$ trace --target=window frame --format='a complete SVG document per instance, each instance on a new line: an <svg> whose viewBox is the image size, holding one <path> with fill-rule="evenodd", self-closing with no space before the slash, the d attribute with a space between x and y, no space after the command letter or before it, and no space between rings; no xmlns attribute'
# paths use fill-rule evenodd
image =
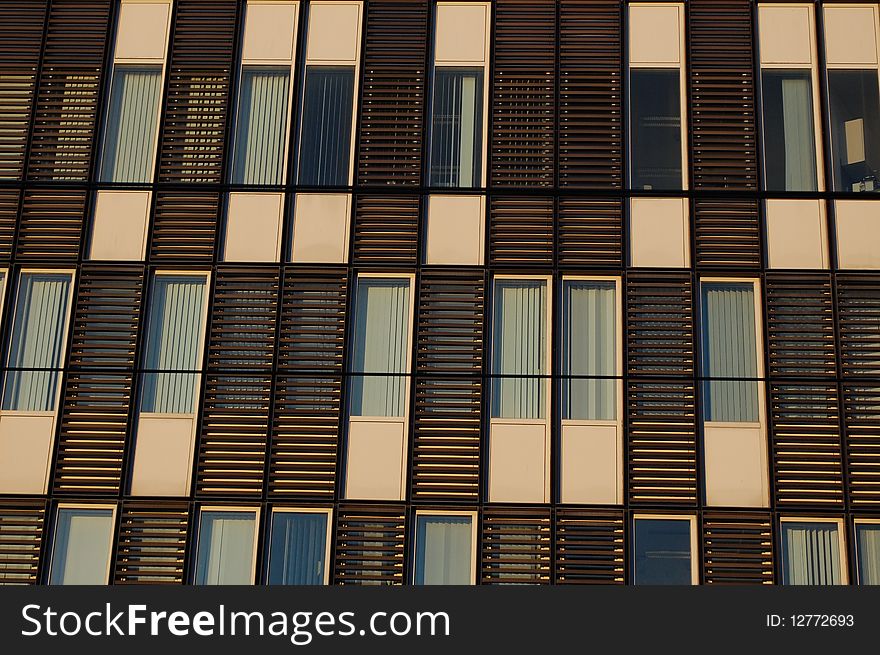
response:
<svg viewBox="0 0 880 655"><path fill-rule="evenodd" d="M272 555L271 540L274 527L276 514L322 514L326 516L326 530L324 564L322 576L323 580L322 584L326 586L330 584L330 569L332 568L331 551L333 532L333 508L304 507L296 506L286 506L280 507L276 506L267 510L268 519L264 532L264 558L265 562L262 585L270 585L269 578L271 569Z"/></svg>
<svg viewBox="0 0 880 655"><path fill-rule="evenodd" d="M635 528L637 520L675 520L689 523L690 549L691 586L700 585L700 561L701 551L699 547L699 541L697 527L697 517L692 514L678 514L668 513L656 514L640 512L635 512L632 517L630 524L631 536L631 546L629 547L631 562L630 584L636 586L645 586L635 584L636 574L636 549Z"/></svg>
<svg viewBox="0 0 880 655"><path fill-rule="evenodd" d="M261 506L231 505L222 505L206 504L198 507L196 512L195 529L195 538L192 543L191 556L191 571L189 575L189 584L195 586L216 586L214 585L199 585L195 582L198 574L199 549L202 535L202 520L204 512L247 513L254 513L254 528L252 536L252 559L250 567L250 580L248 585L252 586L256 584L257 576L256 566L258 554L259 539L261 518Z"/></svg>
<svg viewBox="0 0 880 655"><path fill-rule="evenodd" d="M853 518L852 560L854 565L854 575L855 579L852 584L859 585L864 585L861 581L861 561L859 557L859 546L858 527L867 525L876 526L880 531L880 518Z"/></svg>
<svg viewBox="0 0 880 655"><path fill-rule="evenodd" d="M53 517L51 543L49 555L49 564L47 568L45 581L47 585L52 578L52 572L55 567L55 560L59 521L61 510L111 510L111 528L109 532L108 554L104 585L109 585L114 563L114 545L118 524L118 519L117 505L109 503L96 503L92 504L77 502L60 502L56 507Z"/></svg>
<svg viewBox="0 0 880 655"><path fill-rule="evenodd" d="M443 586L441 585L416 585L417 569L416 565L418 549L420 545L418 540L419 528L419 518L436 516L443 517L468 517L471 521L470 576L469 586L476 585L478 560L477 556L478 538L478 512L470 510L434 510L425 508L416 510L413 522L412 546L411 551L412 563L410 576L410 584L414 586Z"/></svg>
<svg viewBox="0 0 880 655"><path fill-rule="evenodd" d="M840 566L840 584L830 586L845 586L850 584L848 571L849 559L847 555L847 543L845 528L844 518L819 517L800 515L792 515L788 516L780 516L778 522L778 534L779 554L777 559L778 575L778 586L798 586L796 585L785 585L783 580L786 563L786 554L783 545L784 523L821 523L825 524L832 523L837 526L839 558Z"/></svg>

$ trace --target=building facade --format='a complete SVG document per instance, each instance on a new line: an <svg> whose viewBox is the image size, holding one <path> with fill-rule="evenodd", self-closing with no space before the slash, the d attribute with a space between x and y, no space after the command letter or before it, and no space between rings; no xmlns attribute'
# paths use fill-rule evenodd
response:
<svg viewBox="0 0 880 655"><path fill-rule="evenodd" d="M873 2L526 0L459 2L416 0L8 0L0 3L0 223L2 398L0 409L0 583L357 584L880 584L880 4Z"/></svg>

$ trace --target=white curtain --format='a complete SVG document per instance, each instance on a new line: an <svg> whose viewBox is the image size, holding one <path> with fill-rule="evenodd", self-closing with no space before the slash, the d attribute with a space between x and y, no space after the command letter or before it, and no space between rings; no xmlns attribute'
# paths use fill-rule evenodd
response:
<svg viewBox="0 0 880 655"><path fill-rule="evenodd" d="M482 100L482 79L480 71L445 70L441 68L436 71L435 78L431 144L432 155L431 168L431 184L435 186L458 187L472 187L478 185L479 144L478 140L480 116L479 107Z"/></svg>
<svg viewBox="0 0 880 655"><path fill-rule="evenodd" d="M54 409L58 382L63 359L63 348L65 341L65 326L71 279L67 274L22 273L20 281L9 353L8 365L10 369L50 369L46 370L11 370L7 372L2 409L26 411L50 411Z"/></svg>
<svg viewBox="0 0 880 655"><path fill-rule="evenodd" d="M156 275L154 279L152 302L150 308L145 355L145 369L142 402L142 411L162 413L190 413L194 411L197 373L186 373L198 369L203 321L204 295L206 279L201 276Z"/></svg>
<svg viewBox="0 0 880 655"><path fill-rule="evenodd" d="M880 585L880 525L876 524L857 525L859 584L864 585Z"/></svg>
<svg viewBox="0 0 880 655"><path fill-rule="evenodd" d="M108 567L110 556L110 545L113 528L113 512L109 509L59 509L56 529L49 583L55 585L104 585L108 583Z"/></svg>
<svg viewBox="0 0 880 655"><path fill-rule="evenodd" d="M472 526L470 517L441 516L419 516L418 521L416 575L415 583L421 585L471 585L472 537Z"/></svg>
<svg viewBox="0 0 880 655"><path fill-rule="evenodd" d="M565 419L600 420L613 420L616 415L616 380L607 378L597 379L570 377L575 376L612 376L616 374L616 337L615 286L614 282L592 281L566 281L563 290L563 351L562 372L563 376L562 415Z"/></svg>
<svg viewBox="0 0 880 655"><path fill-rule="evenodd" d="M241 184L281 184L286 133L289 78L289 71L285 69L260 69L244 68L242 72L234 148L233 171L233 182Z"/></svg>
<svg viewBox="0 0 880 655"><path fill-rule="evenodd" d="M837 525L830 523L797 523L783 522L783 585L834 585L841 584L839 539Z"/></svg>
<svg viewBox="0 0 880 655"><path fill-rule="evenodd" d="M372 374L353 377L352 383L352 416L403 417L405 412L405 394L408 376L404 375L406 371L409 324L409 279L364 278L359 280L357 286L353 372Z"/></svg>
<svg viewBox="0 0 880 655"><path fill-rule="evenodd" d="M253 583L253 565L255 530L255 514L250 512L208 511L201 514L198 539L198 552L195 581L199 585L249 585Z"/></svg>
<svg viewBox="0 0 880 655"><path fill-rule="evenodd" d="M810 85L810 78L786 78L781 80L782 86L783 114L785 152L785 191L812 191L816 189L816 170L813 145L814 141Z"/></svg>
<svg viewBox="0 0 880 655"><path fill-rule="evenodd" d="M538 377L519 377L546 375L547 368L546 355L547 337L546 330L546 282L541 280L500 280L495 283L492 373L496 376L493 380L492 416L497 418L538 419L545 417L545 379Z"/></svg>
<svg viewBox="0 0 880 655"><path fill-rule="evenodd" d="M706 283L702 285L703 299L703 376L710 378L757 378L756 338L753 285L749 283ZM706 421L757 422L758 418L757 382L751 381L710 379L704 384Z"/></svg>
<svg viewBox="0 0 880 655"><path fill-rule="evenodd" d="M153 176L153 157L154 143L157 127L157 117L161 84L161 68L142 68L121 66L114 69L102 165L101 180L111 182L149 182Z"/></svg>
<svg viewBox="0 0 880 655"><path fill-rule="evenodd" d="M324 582L327 524L327 515L319 513L276 512L273 516L269 573L269 584L286 585L320 585Z"/></svg>

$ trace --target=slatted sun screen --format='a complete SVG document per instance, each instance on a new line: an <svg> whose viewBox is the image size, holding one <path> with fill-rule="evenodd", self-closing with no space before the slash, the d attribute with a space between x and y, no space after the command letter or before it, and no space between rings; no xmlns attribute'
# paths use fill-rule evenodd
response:
<svg viewBox="0 0 880 655"><path fill-rule="evenodd" d="M565 508L555 512L556 573L555 584L624 584L625 540L625 520L623 511Z"/></svg>
<svg viewBox="0 0 880 655"><path fill-rule="evenodd" d="M773 524L769 513L747 513L714 511L704 513L702 521L702 539L703 567L706 584L772 584L774 580L773 567Z"/></svg>
<svg viewBox="0 0 880 655"><path fill-rule="evenodd" d="M115 551L114 584L182 584L188 531L190 520L188 502L151 502L131 501L123 502Z"/></svg>
<svg viewBox="0 0 880 655"><path fill-rule="evenodd" d="M480 576L482 584L549 584L551 569L551 521L549 508L535 508L521 507L515 508L493 507L483 512L481 530Z"/></svg>
<svg viewBox="0 0 880 655"><path fill-rule="evenodd" d="M45 527L45 500L4 500L0 505L0 584L36 584L38 568Z"/></svg>
<svg viewBox="0 0 880 655"><path fill-rule="evenodd" d="M342 585L399 585L404 583L403 574L405 551L406 520L404 508L395 506L368 507L354 506L341 506L336 526L336 550L334 583Z"/></svg>

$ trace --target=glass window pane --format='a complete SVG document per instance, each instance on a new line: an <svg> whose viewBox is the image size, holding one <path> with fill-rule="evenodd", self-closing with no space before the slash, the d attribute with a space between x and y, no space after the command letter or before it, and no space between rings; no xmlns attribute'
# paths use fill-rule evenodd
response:
<svg viewBox="0 0 880 655"><path fill-rule="evenodd" d="M357 284L355 332L351 372L373 374L354 377L352 381L352 396L351 415L356 416L402 417L405 412L406 372L409 325L409 306L410 280L399 278L361 278Z"/></svg>
<svg viewBox="0 0 880 655"><path fill-rule="evenodd" d="M277 185L282 183L283 159L285 149L289 82L289 70L277 68L242 68L233 159L232 182L239 184Z"/></svg>
<svg viewBox="0 0 880 655"><path fill-rule="evenodd" d="M113 529L113 513L111 509L99 509L61 508L58 512L58 519L56 528L49 583L55 585L105 585L108 581L111 541Z"/></svg>
<svg viewBox="0 0 880 655"><path fill-rule="evenodd" d="M880 585L880 524L856 524L856 535L858 551L858 582L862 585Z"/></svg>
<svg viewBox="0 0 880 655"><path fill-rule="evenodd" d="M810 70L785 71L779 70L765 70L762 75L763 97L763 119L766 183L767 189L773 191L817 191L817 181L813 105Z"/></svg>
<svg viewBox="0 0 880 655"><path fill-rule="evenodd" d="M63 350L66 339L65 327L71 280L71 276L66 274L22 273L20 280L8 357L8 367L12 369L6 373L4 386L3 409L26 411L50 411L55 408L56 392L64 356Z"/></svg>
<svg viewBox="0 0 880 655"><path fill-rule="evenodd" d="M430 184L434 186L451 187L470 187L479 186L481 169L482 83L482 69L465 70L437 68L434 77L434 92L432 118Z"/></svg>
<svg viewBox="0 0 880 655"><path fill-rule="evenodd" d="M834 191L880 191L878 180L880 173L880 89L878 85L878 74L876 70L851 71L833 70L828 72L831 121L832 161L834 184Z"/></svg>
<svg viewBox="0 0 880 655"><path fill-rule="evenodd" d="M616 323L615 282L597 281L563 281L563 328L562 373L563 377L562 414L563 419L600 420L613 420L616 416L616 380L608 378L600 379L569 376L616 376Z"/></svg>
<svg viewBox="0 0 880 655"><path fill-rule="evenodd" d="M678 70L632 69L631 74L631 126L632 188L650 190L678 190L682 188L682 173L680 79Z"/></svg>
<svg viewBox="0 0 880 655"><path fill-rule="evenodd" d="M197 558L194 584L203 585L250 585L253 580L253 564L255 533L255 512L203 511L200 517Z"/></svg>
<svg viewBox="0 0 880 655"><path fill-rule="evenodd" d="M634 550L635 556L634 583L638 585L689 585L693 584L691 557L691 524L690 520L665 519L635 519Z"/></svg>
<svg viewBox="0 0 880 655"><path fill-rule="evenodd" d="M492 344L492 372L494 376L492 387L492 416L498 418L539 419L545 417L545 379L541 377L518 377L523 376L543 376L547 374L546 282L542 280L498 280L495 284Z"/></svg>
<svg viewBox="0 0 880 655"><path fill-rule="evenodd" d="M275 585L322 585L324 581L327 525L327 515L322 513L275 512L273 516L269 561L269 574L268 583Z"/></svg>
<svg viewBox="0 0 880 655"><path fill-rule="evenodd" d="M757 353L754 302L754 286L750 283L703 283L702 288L702 344L703 376L708 378L735 378L729 379L709 379L704 382L704 418L709 421L758 422Z"/></svg>
<svg viewBox="0 0 880 655"><path fill-rule="evenodd" d="M121 66L114 68L100 180L110 182L149 182L153 176L153 161L156 132L158 128L158 113L161 88L161 67L136 67Z"/></svg>
<svg viewBox="0 0 880 655"><path fill-rule="evenodd" d="M419 515L417 520L415 585L471 585L472 539L472 518L463 516L433 516Z"/></svg>
<svg viewBox="0 0 880 655"><path fill-rule="evenodd" d="M841 584L839 538L837 524L828 522L818 523L784 521L782 528L783 585L834 585Z"/></svg>
<svg viewBox="0 0 880 655"><path fill-rule="evenodd" d="M299 183L303 185L328 186L346 186L349 182L350 149L351 143L354 79L354 68L308 66L306 75L299 168Z"/></svg>

